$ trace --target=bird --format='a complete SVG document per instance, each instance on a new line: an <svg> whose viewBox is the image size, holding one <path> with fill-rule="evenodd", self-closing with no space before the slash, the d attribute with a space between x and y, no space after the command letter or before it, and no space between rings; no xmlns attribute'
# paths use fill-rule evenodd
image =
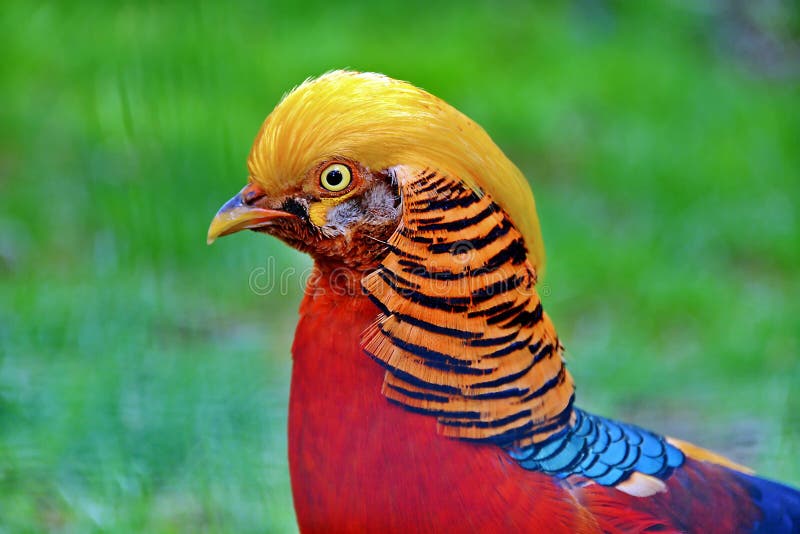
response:
<svg viewBox="0 0 800 534"><path fill-rule="evenodd" d="M565 363L564 348L535 288L545 266L544 245L532 190L524 175L478 124L444 101L409 83L376 73L336 70L305 81L285 95L259 128L247 161L248 183L215 213L206 241L247 229L270 235L311 256L315 264L301 304L293 345L288 421L288 459L294 507L300 532L750 532L775 533L800 532L800 491L756 476L751 470L699 446L584 410L576 404L575 385Z"/></svg>

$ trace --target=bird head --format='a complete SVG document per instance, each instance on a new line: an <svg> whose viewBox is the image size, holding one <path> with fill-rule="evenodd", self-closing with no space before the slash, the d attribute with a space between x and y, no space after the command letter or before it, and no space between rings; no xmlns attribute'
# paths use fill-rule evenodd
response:
<svg viewBox="0 0 800 534"><path fill-rule="evenodd" d="M399 226L405 199L401 198L397 170L401 168L432 169L444 175L455 177L482 195L486 191L504 209L524 236L532 265L540 271L545 257L533 195L523 175L477 124L443 101L411 84L373 73L334 71L300 85L283 98L259 129L248 159L248 184L219 210L209 228L208 241L245 229L269 233L320 260L337 261L354 268L370 268L388 238Z"/></svg>

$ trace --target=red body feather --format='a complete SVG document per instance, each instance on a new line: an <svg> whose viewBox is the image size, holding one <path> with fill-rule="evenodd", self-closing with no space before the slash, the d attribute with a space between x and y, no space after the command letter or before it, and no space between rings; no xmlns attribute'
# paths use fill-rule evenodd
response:
<svg viewBox="0 0 800 534"><path fill-rule="evenodd" d="M360 346L361 333L377 316L379 310L360 292L332 291L322 276L303 301L293 349L294 360L289 417L289 456L295 508L302 532L496 532L510 531L564 532L634 532L655 531L734 532L753 523L760 513L729 470L712 464L690 460L669 479L667 492L644 498L633 497L615 489L593 484L580 488L568 488L555 478L523 469L498 447L445 438L436 433L434 419L416 414L389 403L381 393L384 370L364 354Z"/></svg>

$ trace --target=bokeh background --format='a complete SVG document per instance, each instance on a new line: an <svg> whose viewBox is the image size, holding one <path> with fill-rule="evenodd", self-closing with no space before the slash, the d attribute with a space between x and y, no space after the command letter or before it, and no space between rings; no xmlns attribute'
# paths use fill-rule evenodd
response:
<svg viewBox="0 0 800 534"><path fill-rule="evenodd" d="M195 3L3 2L0 32L0 520L0 532L292 532L295 528L287 472L285 431L291 344L307 259L273 239L242 233L206 247L206 227L217 208L246 182L245 158L260 123L284 92L311 75L342 67L380 71L428 89L478 120L524 171L536 192L550 262L540 291L567 347L582 406L605 415L619 417L717 449L769 476L800 486L800 85L800 11L796 2L705 0L439 3L407 0L345 5L309 0L303 2ZM268 274L288 282L262 292Z"/></svg>

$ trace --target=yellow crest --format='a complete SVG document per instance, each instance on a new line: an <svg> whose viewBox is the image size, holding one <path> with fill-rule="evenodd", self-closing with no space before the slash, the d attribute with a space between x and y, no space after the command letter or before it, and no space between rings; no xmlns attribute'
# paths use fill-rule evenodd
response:
<svg viewBox="0 0 800 534"><path fill-rule="evenodd" d="M483 129L463 114L440 99L410 84L378 74L346 71L333 71L315 79L308 80L285 96L263 124L255 141L247 163L251 177L267 191L285 191L298 183L307 171L322 160L336 156L358 161L368 169L379 170L398 165L433 168L446 175L457 177L477 191L486 191L509 215L524 237L529 253L528 257L538 273L542 272L544 264L544 248L533 194L524 176L497 146Z"/></svg>

